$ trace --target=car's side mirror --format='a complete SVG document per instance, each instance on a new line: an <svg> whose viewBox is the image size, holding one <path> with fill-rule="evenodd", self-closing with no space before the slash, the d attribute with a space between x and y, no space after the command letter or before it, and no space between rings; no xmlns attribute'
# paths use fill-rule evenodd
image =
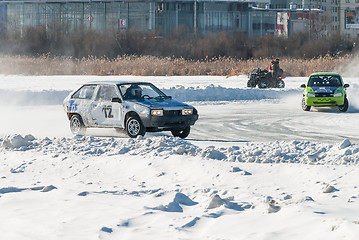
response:
<svg viewBox="0 0 359 240"><path fill-rule="evenodd" d="M171 101L172 97L173 96L168 96L168 100L169 98Z"/></svg>
<svg viewBox="0 0 359 240"><path fill-rule="evenodd" d="M303 84L299 87L304 88L307 86L304 84Z"/></svg>
<svg viewBox="0 0 359 240"><path fill-rule="evenodd" d="M112 98L112 102L122 103L122 100L119 98Z"/></svg>
<svg viewBox="0 0 359 240"><path fill-rule="evenodd" d="M344 88L347 88L351 85L348 84L344 84Z"/></svg>

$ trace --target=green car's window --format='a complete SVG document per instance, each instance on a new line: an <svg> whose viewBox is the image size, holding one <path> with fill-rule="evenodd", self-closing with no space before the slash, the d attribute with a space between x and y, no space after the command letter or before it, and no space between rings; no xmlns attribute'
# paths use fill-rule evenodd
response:
<svg viewBox="0 0 359 240"><path fill-rule="evenodd" d="M308 86L313 87L322 87L329 86L340 87L341 85L341 81L339 77L337 76L324 75L324 76L311 76L308 82Z"/></svg>

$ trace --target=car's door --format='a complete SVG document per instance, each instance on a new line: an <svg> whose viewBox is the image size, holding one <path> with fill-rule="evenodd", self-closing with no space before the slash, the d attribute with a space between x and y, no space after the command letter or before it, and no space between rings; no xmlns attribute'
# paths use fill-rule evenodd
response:
<svg viewBox="0 0 359 240"><path fill-rule="evenodd" d="M96 96L91 106L91 113L93 124L100 127L123 127L122 121L121 121L123 113L123 108L121 103L116 102L112 102L112 98L120 98L118 90L115 85L100 85L97 92Z"/></svg>
<svg viewBox="0 0 359 240"><path fill-rule="evenodd" d="M93 95L95 91L96 87L96 85L84 85L78 90L74 93L69 101L67 109L68 112L77 113L81 116L86 126L87 125L91 125L91 120L90 111Z"/></svg>

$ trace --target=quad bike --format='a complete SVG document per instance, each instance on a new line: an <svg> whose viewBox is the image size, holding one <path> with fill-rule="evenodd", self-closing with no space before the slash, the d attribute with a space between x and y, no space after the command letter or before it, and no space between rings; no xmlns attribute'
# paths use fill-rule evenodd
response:
<svg viewBox="0 0 359 240"><path fill-rule="evenodd" d="M279 70L277 79L274 80L272 74L266 70L262 70L258 68L253 70L249 73L249 79L247 83L247 87L255 88L258 85L259 88L284 88L285 84L283 80L286 76L283 76L283 70L281 69Z"/></svg>

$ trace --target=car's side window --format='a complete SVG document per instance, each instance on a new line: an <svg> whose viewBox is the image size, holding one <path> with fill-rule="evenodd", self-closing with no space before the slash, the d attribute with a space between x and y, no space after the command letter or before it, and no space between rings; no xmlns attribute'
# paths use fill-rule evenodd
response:
<svg viewBox="0 0 359 240"><path fill-rule="evenodd" d="M96 87L95 85L86 85L88 86L84 86L81 88L76 92L72 95L72 98L83 99L91 99L93 95L94 91Z"/></svg>
<svg viewBox="0 0 359 240"><path fill-rule="evenodd" d="M124 85L119 85L119 89L124 100L128 100L129 98L128 94L125 93L129 93L130 89L131 84L130 86L130 84L126 84Z"/></svg>
<svg viewBox="0 0 359 240"><path fill-rule="evenodd" d="M341 82L339 77L335 77L335 75L331 80L331 85L334 86L341 86Z"/></svg>
<svg viewBox="0 0 359 240"><path fill-rule="evenodd" d="M106 85L104 85L100 87L96 96L96 101L111 101L113 97L114 98L118 98L118 96L116 92L116 90L114 86Z"/></svg>

